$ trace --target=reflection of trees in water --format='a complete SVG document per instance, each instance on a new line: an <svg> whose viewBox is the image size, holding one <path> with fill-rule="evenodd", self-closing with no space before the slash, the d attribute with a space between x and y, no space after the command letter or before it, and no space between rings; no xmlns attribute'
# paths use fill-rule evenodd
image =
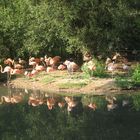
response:
<svg viewBox="0 0 140 140"><path fill-rule="evenodd" d="M23 100L16 104L7 103L3 103L0 107L0 131L1 131L0 135L1 139L18 139L61 139L67 139L65 140L74 139L78 139L82 140L93 139L97 140L102 139L135 139L139 139L140 122L139 118L140 114L139 110L140 108L140 101L139 94L135 95L127 95L115 96L115 101L112 100L114 96L107 96L107 98L104 96L89 96L91 95L85 96L64 96L52 95L44 93L40 91L35 91L36 94L32 94L33 92L29 90L29 94L23 93ZM28 105L29 97L33 97L37 100L41 100L43 103L36 106ZM113 110L108 111L107 106L108 102L117 104L118 107ZM22 91L18 90L12 91L13 89L9 92L13 92L10 94L15 96L17 95ZM88 106L91 103L95 103L97 109L93 109ZM47 104L47 101L50 101L50 104ZM50 108L47 106L50 105Z"/></svg>
<svg viewBox="0 0 140 140"><path fill-rule="evenodd" d="M140 112L133 110L119 110L109 111L103 109L101 110L98 102L98 107L95 111L91 109L84 105L81 101L82 97L72 97L73 100L77 102L77 106L71 109L70 115L68 115L67 110L67 104L61 108L56 104L60 101L65 101L61 98L55 102L56 106L51 110L48 109L46 103L39 106L34 107L27 104L27 102L22 102L18 104L4 104L0 106L0 126L1 134L0 132L1 139L39 139L44 140L42 139L56 140L54 139L60 140L64 139L69 140L73 139L78 140L88 140L93 139L97 140L102 139L108 140L109 139L138 139L139 137L138 133L140 129L140 123L139 118ZM121 105L121 97L118 102L120 101L119 107ZM131 129L131 134L130 132Z"/></svg>

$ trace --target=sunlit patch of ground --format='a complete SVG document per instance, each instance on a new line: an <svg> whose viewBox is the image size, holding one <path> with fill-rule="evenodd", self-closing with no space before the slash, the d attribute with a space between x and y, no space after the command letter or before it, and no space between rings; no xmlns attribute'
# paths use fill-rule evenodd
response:
<svg viewBox="0 0 140 140"><path fill-rule="evenodd" d="M30 79L27 78L23 76L24 77L19 77L12 80L11 83L16 87L30 89L39 89L45 91L60 93L61 92L72 93L95 94L104 94L107 92L111 92L111 93L115 92L119 90L116 86L114 82L114 79L110 78L84 78L82 73L80 72L74 73L74 75L70 75L66 72L68 71L56 71L48 74L44 72L43 72L36 76Z"/></svg>

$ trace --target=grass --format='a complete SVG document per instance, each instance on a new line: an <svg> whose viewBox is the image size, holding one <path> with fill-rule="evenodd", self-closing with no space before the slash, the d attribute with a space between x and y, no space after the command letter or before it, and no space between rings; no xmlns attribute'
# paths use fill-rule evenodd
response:
<svg viewBox="0 0 140 140"><path fill-rule="evenodd" d="M47 84L51 83L55 81L55 78L49 75L44 76L41 80L41 82Z"/></svg>
<svg viewBox="0 0 140 140"><path fill-rule="evenodd" d="M74 83L66 82L68 83L64 83L58 84L59 88L65 89L70 88L81 88L87 85L87 83L85 82L78 83Z"/></svg>

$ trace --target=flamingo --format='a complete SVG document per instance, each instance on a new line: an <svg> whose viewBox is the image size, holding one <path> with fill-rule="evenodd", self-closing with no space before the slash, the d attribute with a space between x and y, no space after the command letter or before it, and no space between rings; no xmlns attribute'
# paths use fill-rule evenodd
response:
<svg viewBox="0 0 140 140"><path fill-rule="evenodd" d="M51 59L50 60L50 65L54 68L60 61L61 57L60 56L56 56Z"/></svg>
<svg viewBox="0 0 140 140"><path fill-rule="evenodd" d="M9 66L6 66L3 71L3 68L0 64L1 72L2 73L6 73L6 72L10 74L11 75L18 74L22 74L23 72L24 71L19 69L15 68L17 69L13 69Z"/></svg>
<svg viewBox="0 0 140 140"><path fill-rule="evenodd" d="M29 65L33 67L34 69L37 63L34 61L29 61Z"/></svg>
<svg viewBox="0 0 140 140"><path fill-rule="evenodd" d="M3 71L3 68L0 64L1 72L2 73L7 73L5 72L10 73L12 69L10 66L6 66Z"/></svg>
<svg viewBox="0 0 140 140"><path fill-rule="evenodd" d="M10 66L12 66L14 64L14 60L10 59L12 58L6 58L8 59L4 60L4 64L6 64Z"/></svg>
<svg viewBox="0 0 140 140"><path fill-rule="evenodd" d="M128 64L123 64L123 67L122 67L124 71L129 71L130 70L130 66L126 65Z"/></svg>
<svg viewBox="0 0 140 140"><path fill-rule="evenodd" d="M23 70L19 69L12 69L10 72L11 75L18 74L23 74Z"/></svg>
<svg viewBox="0 0 140 140"><path fill-rule="evenodd" d="M49 66L50 64L50 59L53 59L50 57L45 56L45 59L44 60L46 64L46 66Z"/></svg>
<svg viewBox="0 0 140 140"><path fill-rule="evenodd" d="M34 68L31 72L32 75L34 75L38 74L38 71L35 69Z"/></svg>
<svg viewBox="0 0 140 140"><path fill-rule="evenodd" d="M94 65L90 65L89 64L88 69L92 71L96 70L96 66Z"/></svg>
<svg viewBox="0 0 140 140"><path fill-rule="evenodd" d="M84 62L83 66L85 66L91 71L92 71L96 70L96 66L94 62L91 60L87 62Z"/></svg>
<svg viewBox="0 0 140 140"><path fill-rule="evenodd" d="M20 64L14 64L14 68L17 69L23 69L24 67Z"/></svg>
<svg viewBox="0 0 140 140"><path fill-rule="evenodd" d="M28 71L23 72L25 73L23 74L29 78L33 77L34 75L38 74L38 71L34 69L30 72Z"/></svg>
<svg viewBox="0 0 140 140"><path fill-rule="evenodd" d="M62 64L61 63L58 67L58 70L65 70L67 68L66 65Z"/></svg>
<svg viewBox="0 0 140 140"><path fill-rule="evenodd" d="M120 54L116 52L117 53L113 56L112 60L115 62L122 56Z"/></svg>
<svg viewBox="0 0 140 140"><path fill-rule="evenodd" d="M42 61L41 60L40 58L30 57L29 60L29 65L31 61L32 62L36 62L34 63L38 64Z"/></svg>
<svg viewBox="0 0 140 140"><path fill-rule="evenodd" d="M41 64L45 67L46 67L45 58L44 57L40 57L40 64Z"/></svg>
<svg viewBox="0 0 140 140"><path fill-rule="evenodd" d="M7 73L7 82L9 82L11 77L11 71L13 70L10 66L6 66L3 71L3 67L0 65L1 70L0 71L2 73Z"/></svg>
<svg viewBox="0 0 140 140"><path fill-rule="evenodd" d="M107 66L107 70L111 72L112 72L116 69L114 64L114 60L113 62L108 64Z"/></svg>
<svg viewBox="0 0 140 140"><path fill-rule="evenodd" d="M20 57L18 60L19 64L23 64L22 65L26 64L26 61L21 59Z"/></svg>
<svg viewBox="0 0 140 140"><path fill-rule="evenodd" d="M111 77L113 78L114 73L115 75L116 66L113 64L116 62L112 61L114 62L109 63L106 68L107 68L108 71L111 72Z"/></svg>
<svg viewBox="0 0 140 140"><path fill-rule="evenodd" d="M35 70L39 72L40 71L46 70L45 69L45 67L41 65L36 64L38 65L35 66Z"/></svg>
<svg viewBox="0 0 140 140"><path fill-rule="evenodd" d="M67 66L67 69L69 74L74 74L72 73L76 71L80 68L79 67L76 63L72 61L72 62L68 60L66 60L63 64Z"/></svg>
<svg viewBox="0 0 140 140"><path fill-rule="evenodd" d="M55 68L57 64L58 65L60 62L61 57L60 56L56 56L52 58L53 57L48 57L48 59L45 55L45 61L47 66L49 66L49 65L53 68Z"/></svg>
<svg viewBox="0 0 140 140"><path fill-rule="evenodd" d="M52 72L55 70L53 67L47 67L46 71L47 73Z"/></svg>
<svg viewBox="0 0 140 140"><path fill-rule="evenodd" d="M83 56L83 61L87 62L91 60L92 58L91 54L88 52L86 52Z"/></svg>
<svg viewBox="0 0 140 140"><path fill-rule="evenodd" d="M105 62L105 69L109 68L108 67L108 64L112 63L112 62L111 58L108 57Z"/></svg>
<svg viewBox="0 0 140 140"><path fill-rule="evenodd" d="M26 71L25 70L24 75L27 76L29 78L31 78L33 76L30 72Z"/></svg>

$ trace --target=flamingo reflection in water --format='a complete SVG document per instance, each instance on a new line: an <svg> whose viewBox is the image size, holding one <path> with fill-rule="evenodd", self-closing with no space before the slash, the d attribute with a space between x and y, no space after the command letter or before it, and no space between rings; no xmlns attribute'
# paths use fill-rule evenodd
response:
<svg viewBox="0 0 140 140"><path fill-rule="evenodd" d="M110 96L106 96L106 98L105 98L107 101L108 102L107 106L107 110L110 111L115 109L119 106L116 104L116 99L117 101L116 97L112 96L114 97Z"/></svg>
<svg viewBox="0 0 140 140"><path fill-rule="evenodd" d="M48 97L47 100L47 105L49 110L52 110L54 107L56 103L56 102L55 98L51 97Z"/></svg>
<svg viewBox="0 0 140 140"><path fill-rule="evenodd" d="M72 111L72 109L76 106L78 102L73 99L73 97L69 97L67 96L66 95L65 100L67 104L67 111L70 111L68 112Z"/></svg>
<svg viewBox="0 0 140 140"><path fill-rule="evenodd" d="M81 101L81 97L72 97L66 96L65 99L67 105L67 109L68 113L69 114L73 116L76 116L82 113L83 111L83 105Z"/></svg>
<svg viewBox="0 0 140 140"><path fill-rule="evenodd" d="M1 103L0 101L1 105L3 103L10 103L15 104L21 102L23 99L23 97L21 93L19 95L7 96L1 96Z"/></svg>
<svg viewBox="0 0 140 140"><path fill-rule="evenodd" d="M42 105L44 102L42 98L41 98L30 96L28 100L28 105L30 105L34 107L37 106Z"/></svg>
<svg viewBox="0 0 140 140"><path fill-rule="evenodd" d="M59 107L62 108L64 107L66 103L63 101L59 101L58 104Z"/></svg>
<svg viewBox="0 0 140 140"><path fill-rule="evenodd" d="M89 108L95 111L97 109L97 105L94 103L90 103L89 105L88 103L88 108Z"/></svg>

